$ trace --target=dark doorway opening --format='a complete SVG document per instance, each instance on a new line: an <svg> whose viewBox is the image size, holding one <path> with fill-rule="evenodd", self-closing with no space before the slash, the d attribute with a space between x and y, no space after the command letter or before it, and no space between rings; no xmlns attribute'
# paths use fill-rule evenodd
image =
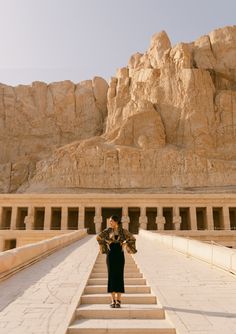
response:
<svg viewBox="0 0 236 334"><path fill-rule="evenodd" d="M206 208L196 208L197 227L198 230L203 230L207 229L207 225L206 212Z"/></svg>
<svg viewBox="0 0 236 334"><path fill-rule="evenodd" d="M68 208L68 229L71 230L78 230L78 216L79 218L78 208Z"/></svg>
<svg viewBox="0 0 236 334"><path fill-rule="evenodd" d="M140 208L136 207L129 207L128 209L128 213L130 220L129 227L129 231L133 234L138 234L139 230L139 222L140 212Z"/></svg>
<svg viewBox="0 0 236 334"><path fill-rule="evenodd" d="M61 228L61 208L52 208L51 217L51 230L60 230Z"/></svg>
<svg viewBox="0 0 236 334"><path fill-rule="evenodd" d="M95 227L94 219L95 215L95 208L93 207L86 207L85 210L85 228L87 228L88 234L96 234Z"/></svg>
<svg viewBox="0 0 236 334"><path fill-rule="evenodd" d="M4 242L4 251L9 250L15 248L16 248L16 239L6 239Z"/></svg>
<svg viewBox="0 0 236 334"><path fill-rule="evenodd" d="M164 230L173 230L173 209L171 208L163 208L163 216L165 217L165 221Z"/></svg>
<svg viewBox="0 0 236 334"><path fill-rule="evenodd" d="M213 208L213 216L214 226L214 230L222 230L223 228L223 212L222 208Z"/></svg>
<svg viewBox="0 0 236 334"><path fill-rule="evenodd" d="M156 221L157 213L157 209L156 207L152 208L152 207L149 208L150 207L146 208L147 223L147 230L157 230L157 225Z"/></svg>
<svg viewBox="0 0 236 334"><path fill-rule="evenodd" d="M43 230L44 228L44 224L45 210L42 206L40 209L40 207L36 207L34 213L34 229L37 230Z"/></svg>
<svg viewBox="0 0 236 334"><path fill-rule="evenodd" d="M23 208L18 208L17 211L16 225L16 229L22 230L26 229L26 227L24 223L24 221L25 217L28 215L28 208L25 208L21 207Z"/></svg>
<svg viewBox="0 0 236 334"><path fill-rule="evenodd" d="M234 208L230 207L229 210L230 222L230 226L231 230L236 230L236 208Z"/></svg>
<svg viewBox="0 0 236 334"><path fill-rule="evenodd" d="M180 210L181 222L180 229L183 230L189 230L191 229L190 216L190 212L189 208L180 208L179 212Z"/></svg>
<svg viewBox="0 0 236 334"><path fill-rule="evenodd" d="M1 229L10 229L11 221L12 212L12 208L10 207L3 207L2 218L2 225Z"/></svg>

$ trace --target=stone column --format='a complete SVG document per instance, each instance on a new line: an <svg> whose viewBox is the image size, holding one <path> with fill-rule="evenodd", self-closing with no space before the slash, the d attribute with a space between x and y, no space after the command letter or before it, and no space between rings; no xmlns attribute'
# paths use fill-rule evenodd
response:
<svg viewBox="0 0 236 334"><path fill-rule="evenodd" d="M85 227L85 210L84 206L79 206L79 210L78 221L78 229L84 229Z"/></svg>
<svg viewBox="0 0 236 334"><path fill-rule="evenodd" d="M3 207L0 207L0 229L3 229ZM1 248L0 250L1 252Z"/></svg>
<svg viewBox="0 0 236 334"><path fill-rule="evenodd" d="M190 208L190 220L191 230L195 230L193 231L197 230L197 218L196 211L196 207L192 206Z"/></svg>
<svg viewBox="0 0 236 334"><path fill-rule="evenodd" d="M96 233L97 233L101 232L102 222L101 208L100 206L96 206L95 209L95 218L94 216L95 229Z"/></svg>
<svg viewBox="0 0 236 334"><path fill-rule="evenodd" d="M145 229L146 231L147 227L147 222L148 222L146 214L146 207L141 207L140 210L139 224L140 228Z"/></svg>
<svg viewBox="0 0 236 334"><path fill-rule="evenodd" d="M33 207L28 207L28 215L25 217L24 222L26 230L33 230L34 228L34 222L35 208Z"/></svg>
<svg viewBox="0 0 236 334"><path fill-rule="evenodd" d="M180 230L181 218L180 214L179 213L179 207L173 207L173 222L174 230Z"/></svg>
<svg viewBox="0 0 236 334"><path fill-rule="evenodd" d="M4 250L4 239L1 235L0 237L0 252L3 252Z"/></svg>
<svg viewBox="0 0 236 334"><path fill-rule="evenodd" d="M51 208L50 206L46 206L45 208L44 223L44 230L50 230L51 228Z"/></svg>
<svg viewBox="0 0 236 334"><path fill-rule="evenodd" d="M17 215L17 209L19 209L15 206L12 207L11 219L10 228L11 230L15 230L16 229Z"/></svg>
<svg viewBox="0 0 236 334"><path fill-rule="evenodd" d="M129 228L130 219L128 215L128 208L129 207L126 206L122 207L122 217L121 219L123 227L124 228L128 230Z"/></svg>
<svg viewBox="0 0 236 334"><path fill-rule="evenodd" d="M207 206L206 211L207 228L207 230L214 230L213 212L213 211L211 206Z"/></svg>
<svg viewBox="0 0 236 334"><path fill-rule="evenodd" d="M157 207L157 215L156 219L157 229L160 230L164 230L164 226L166 222L165 219L165 217L163 215L163 207Z"/></svg>
<svg viewBox="0 0 236 334"><path fill-rule="evenodd" d="M230 219L229 211L229 207L225 206L223 206L222 210L223 224L224 230L231 230Z"/></svg>
<svg viewBox="0 0 236 334"><path fill-rule="evenodd" d="M61 209L61 230L68 230L68 207L63 206Z"/></svg>

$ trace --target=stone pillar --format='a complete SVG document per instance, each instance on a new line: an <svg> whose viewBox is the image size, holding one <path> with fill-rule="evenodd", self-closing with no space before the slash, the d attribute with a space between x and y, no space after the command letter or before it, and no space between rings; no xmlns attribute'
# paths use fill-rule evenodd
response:
<svg viewBox="0 0 236 334"><path fill-rule="evenodd" d="M179 213L179 207L173 207L173 222L174 230L180 230L181 218L180 214Z"/></svg>
<svg viewBox="0 0 236 334"><path fill-rule="evenodd" d="M147 227L147 222L148 222L146 214L146 207L141 207L140 210L139 224L140 228L145 229L146 231Z"/></svg>
<svg viewBox="0 0 236 334"><path fill-rule="evenodd" d="M0 229L3 229L3 207L0 207ZM0 250L1 252L1 248Z"/></svg>
<svg viewBox="0 0 236 334"><path fill-rule="evenodd" d="M206 211L206 216L207 226L207 230L214 230L213 212L212 208L211 206L207 206Z"/></svg>
<svg viewBox="0 0 236 334"><path fill-rule="evenodd" d="M129 228L130 219L128 215L128 208L129 207L126 206L122 207L122 217L121 219L123 227L124 228L128 230Z"/></svg>
<svg viewBox="0 0 236 334"><path fill-rule="evenodd" d="M85 210L84 206L79 206L79 210L78 221L78 229L84 229L85 227Z"/></svg>
<svg viewBox="0 0 236 334"><path fill-rule="evenodd" d="M28 207L28 215L25 217L24 222L26 230L33 230L34 228L34 222L35 208L33 207Z"/></svg>
<svg viewBox="0 0 236 334"><path fill-rule="evenodd" d="M164 230L164 226L166 222L165 219L165 217L163 215L163 209L162 207L158 207L157 210L157 215L156 219L157 229L160 230Z"/></svg>
<svg viewBox="0 0 236 334"><path fill-rule="evenodd" d="M4 250L4 239L1 235L0 237L0 252L3 252Z"/></svg>
<svg viewBox="0 0 236 334"><path fill-rule="evenodd" d="M19 209L15 206L12 207L11 219L10 228L11 230L15 230L16 229L17 215L17 209Z"/></svg>
<svg viewBox="0 0 236 334"><path fill-rule="evenodd" d="M102 222L101 208L100 206L96 206L95 209L95 218L94 216L95 229L96 233L97 233L101 232Z"/></svg>
<svg viewBox="0 0 236 334"><path fill-rule="evenodd" d="M44 230L50 230L51 228L51 208L50 206L46 206L45 208L44 223Z"/></svg>
<svg viewBox="0 0 236 334"><path fill-rule="evenodd" d="M223 206L222 210L223 224L224 230L231 230L230 219L229 211L229 207L225 206Z"/></svg>
<svg viewBox="0 0 236 334"><path fill-rule="evenodd" d="M63 206L61 209L61 230L68 230L68 207Z"/></svg>
<svg viewBox="0 0 236 334"><path fill-rule="evenodd" d="M190 220L191 230L195 230L193 231L197 230L197 218L196 211L196 207L192 206L190 208Z"/></svg>

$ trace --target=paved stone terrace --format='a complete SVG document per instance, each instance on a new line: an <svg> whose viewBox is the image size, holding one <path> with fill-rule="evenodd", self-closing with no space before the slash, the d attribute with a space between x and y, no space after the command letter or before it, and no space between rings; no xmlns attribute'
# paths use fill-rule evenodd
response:
<svg viewBox="0 0 236 334"><path fill-rule="evenodd" d="M88 236L52 254L41 261L36 263L13 276L7 280L0 282L0 334L33 334L64 333L71 315L75 308L85 285L98 253L97 242L93 236Z"/></svg>
<svg viewBox="0 0 236 334"><path fill-rule="evenodd" d="M134 256L141 270L166 311L179 333L180 334L236 334L236 276L215 267L211 267L211 265L200 260L186 256L159 243L137 236L137 244L138 252Z"/></svg>

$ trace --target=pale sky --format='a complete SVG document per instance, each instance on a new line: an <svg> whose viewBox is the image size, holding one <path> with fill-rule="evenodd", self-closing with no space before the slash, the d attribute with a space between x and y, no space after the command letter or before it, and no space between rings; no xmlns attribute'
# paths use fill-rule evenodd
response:
<svg viewBox="0 0 236 334"><path fill-rule="evenodd" d="M95 76L100 76L109 81L110 77L115 75L116 69L127 65L130 56L137 52L143 52L148 48L152 34L162 30L166 31L173 45L179 42L189 42L219 27L236 24L236 0L114 0L0 0L0 39L1 43L0 54L0 82L15 86L19 84L30 84L34 81L43 81L47 83L64 80L70 80L77 83L83 80L91 79Z"/></svg>

